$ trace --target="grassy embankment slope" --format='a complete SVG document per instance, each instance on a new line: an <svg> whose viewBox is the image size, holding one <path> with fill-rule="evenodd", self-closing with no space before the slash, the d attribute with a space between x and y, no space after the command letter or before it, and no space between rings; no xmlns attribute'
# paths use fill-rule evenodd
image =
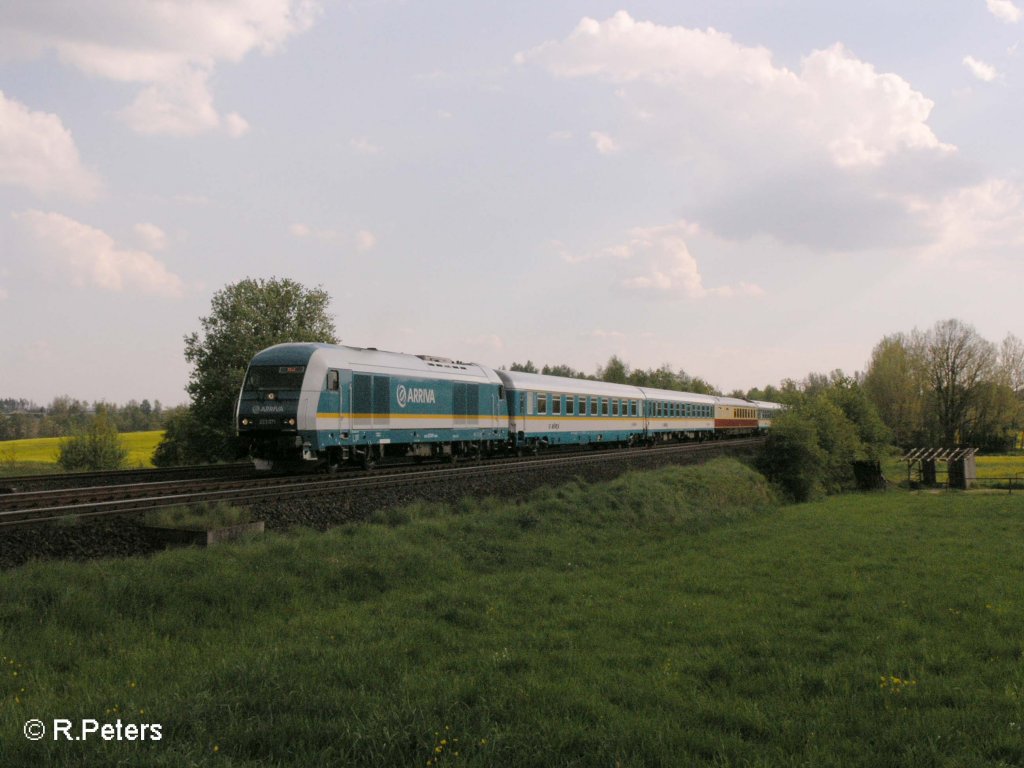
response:
<svg viewBox="0 0 1024 768"><path fill-rule="evenodd" d="M759 476L733 461L634 475L593 487L570 485L537 493L528 503L468 502L453 506L420 505L323 534L298 533L221 549L172 551L150 559L82 564L38 564L0 575L0 765L64 765L655 766L710 765L795 766L1020 765L1024 760L1024 669L1021 640L1024 521L1020 496L888 492L783 508L773 505ZM27 742L20 731L28 717L162 724L160 742Z"/></svg>
<svg viewBox="0 0 1024 768"><path fill-rule="evenodd" d="M16 474L29 474L35 472L55 472L61 470L56 463L62 438L38 438L21 440L0 441L0 476ZM152 467L152 456L164 433L161 429L154 431L121 433L120 437L128 453L125 465L129 467Z"/></svg>

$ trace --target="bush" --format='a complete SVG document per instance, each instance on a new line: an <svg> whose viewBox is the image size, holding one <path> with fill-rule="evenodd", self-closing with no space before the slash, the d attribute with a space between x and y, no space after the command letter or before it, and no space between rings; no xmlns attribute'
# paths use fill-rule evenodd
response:
<svg viewBox="0 0 1024 768"><path fill-rule="evenodd" d="M819 444L818 430L813 420L798 410L790 410L782 413L774 419L764 447L757 459L758 469L771 481L780 487L786 495L798 502L808 501L821 493L828 457Z"/></svg>
<svg viewBox="0 0 1024 768"><path fill-rule="evenodd" d="M85 429L61 441L59 449L58 464L67 471L80 470L107 470L120 469L124 464L129 453L122 443L118 431L108 418L106 413L100 410Z"/></svg>

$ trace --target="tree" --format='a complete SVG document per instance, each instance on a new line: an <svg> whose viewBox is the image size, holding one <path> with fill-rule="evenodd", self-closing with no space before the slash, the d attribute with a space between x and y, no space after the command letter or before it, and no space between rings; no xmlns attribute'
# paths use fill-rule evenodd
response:
<svg viewBox="0 0 1024 768"><path fill-rule="evenodd" d="M190 397L189 416L180 418L190 428L169 430L164 439L185 442L164 448L162 453L182 462L213 461L236 458L234 414L236 402L247 365L256 352L275 344L286 342L317 342L338 343L333 319L326 313L330 298L322 288L309 289L288 278L246 279L229 285L212 296L210 316L200 318L201 331L185 335L185 358L193 366L186 389Z"/></svg>
<svg viewBox="0 0 1024 768"><path fill-rule="evenodd" d="M531 360L527 360L526 364L521 364L517 362L513 362L508 370L515 372L538 373L538 370Z"/></svg>
<svg viewBox="0 0 1024 768"><path fill-rule="evenodd" d="M621 384L626 383L629 376L629 367L617 355L613 355L608 361L606 365L598 370L598 379L602 381Z"/></svg>
<svg viewBox="0 0 1024 768"><path fill-rule="evenodd" d="M780 487L787 496L798 502L809 501L821 492L828 458L820 446L818 431L814 421L806 415L795 410L781 412L773 421L772 428L757 459L757 467L768 479Z"/></svg>
<svg viewBox="0 0 1024 768"><path fill-rule="evenodd" d="M62 440L59 447L58 462L65 470L108 470L121 468L127 457L127 451L121 442L117 429L109 418L105 409L100 408L86 427L72 436Z"/></svg>
<svg viewBox="0 0 1024 768"><path fill-rule="evenodd" d="M874 460L880 459L885 449L890 444L892 434L879 415L877 410L860 383L854 379L843 375L841 371L834 371L832 377L832 385L822 396L840 409L847 420L854 426L864 455L859 458Z"/></svg>
<svg viewBox="0 0 1024 768"><path fill-rule="evenodd" d="M925 395L926 387L920 334L908 337L902 333L883 338L872 351L872 357L863 381L864 390L874 404L883 422L892 430L894 443L905 447L928 440L925 434Z"/></svg>
<svg viewBox="0 0 1024 768"><path fill-rule="evenodd" d="M924 365L933 400L939 435L945 444L952 445L957 442L959 437L971 431L971 408L977 405L984 382L992 378L995 371L996 355L995 346L978 335L974 328L958 320L953 319L938 322L924 337Z"/></svg>
<svg viewBox="0 0 1024 768"><path fill-rule="evenodd" d="M577 371L570 366L565 364L553 365L555 366L544 365L541 370L542 375L556 376L579 379L587 379L589 377L581 371Z"/></svg>

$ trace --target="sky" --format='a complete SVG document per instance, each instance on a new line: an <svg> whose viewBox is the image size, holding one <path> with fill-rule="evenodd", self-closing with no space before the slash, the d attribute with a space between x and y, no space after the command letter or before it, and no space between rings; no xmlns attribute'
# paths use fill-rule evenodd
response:
<svg viewBox="0 0 1024 768"><path fill-rule="evenodd" d="M836 369L863 371L881 338L957 317L997 344L1009 333L1024 336L1020 297L1024 279L1024 1L1004 0L834 2L818 0L539 2L354 0L3 0L0 11L0 395L45 403L62 394L85 400L187 402L184 336L199 329L215 292L244 278L286 277L327 290L341 343L509 366L513 361L569 365L589 373L616 354L635 369L670 365L731 392Z"/></svg>

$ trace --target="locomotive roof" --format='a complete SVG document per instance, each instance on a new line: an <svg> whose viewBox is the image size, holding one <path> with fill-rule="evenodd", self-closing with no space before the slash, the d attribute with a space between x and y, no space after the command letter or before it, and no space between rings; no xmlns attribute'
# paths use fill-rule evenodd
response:
<svg viewBox="0 0 1024 768"><path fill-rule="evenodd" d="M483 379L498 383L491 370L478 364L427 356L422 356L381 350L320 343L283 343L265 349L256 354L250 364L255 365L308 365L315 358L326 367L349 368L369 372L380 371L381 375L399 372L421 374L429 378L452 378Z"/></svg>

